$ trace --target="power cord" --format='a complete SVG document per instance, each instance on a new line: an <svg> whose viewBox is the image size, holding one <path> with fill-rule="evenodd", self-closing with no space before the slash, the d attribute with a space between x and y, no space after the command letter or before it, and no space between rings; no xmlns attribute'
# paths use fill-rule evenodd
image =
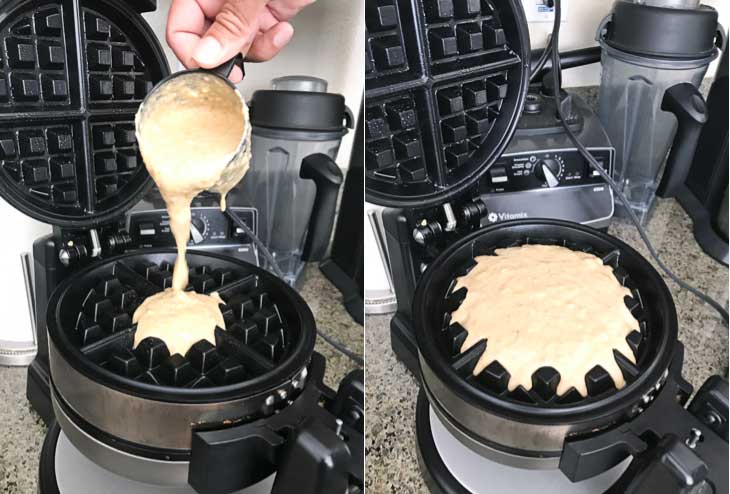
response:
<svg viewBox="0 0 730 494"><path fill-rule="evenodd" d="M254 243L259 251L261 251L267 262L276 275L283 280L286 277L279 267L274 257L260 239L254 233L242 219L229 208L225 210L227 215L235 225L242 229L246 234Z"/></svg>
<svg viewBox="0 0 730 494"><path fill-rule="evenodd" d="M718 312L722 319L724 326L728 328L728 312L726 308L706 294L684 281L667 267L659 257L646 232L630 205L628 200L621 189L612 179L579 140L569 126L560 106L560 66L559 43L561 8L561 0L555 0L555 16L554 29L551 42L553 89L559 118L568 136L583 156L613 190L625 208L631 221L634 225L655 262L679 287L688 291L701 301L709 305Z"/></svg>
<svg viewBox="0 0 730 494"><path fill-rule="evenodd" d="M532 82L536 79L544 68L548 60L550 60L551 55L552 51L552 34L548 38L546 46L543 51L534 68L532 68L530 76L529 81Z"/></svg>
<svg viewBox="0 0 730 494"><path fill-rule="evenodd" d="M285 279L285 275L281 270L272 254L259 238L241 218L230 209L226 209L226 213L233 223L244 231L249 238L253 241L257 248L263 255L273 271L280 279ZM317 328L317 335L336 350L355 362L360 367L364 367L364 360L341 343L327 335L321 332Z"/></svg>

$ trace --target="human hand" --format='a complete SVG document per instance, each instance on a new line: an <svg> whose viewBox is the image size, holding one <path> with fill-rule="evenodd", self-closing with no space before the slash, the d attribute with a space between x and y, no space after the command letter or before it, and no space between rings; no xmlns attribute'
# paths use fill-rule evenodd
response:
<svg viewBox="0 0 730 494"><path fill-rule="evenodd" d="M293 27L288 21L292 18L303 8L316 0L172 0L167 26L167 42L176 55L187 68L214 68L231 59L238 53L243 53L247 60L257 62L270 60L292 39ZM229 78L236 83L242 81L243 73L235 66Z"/></svg>

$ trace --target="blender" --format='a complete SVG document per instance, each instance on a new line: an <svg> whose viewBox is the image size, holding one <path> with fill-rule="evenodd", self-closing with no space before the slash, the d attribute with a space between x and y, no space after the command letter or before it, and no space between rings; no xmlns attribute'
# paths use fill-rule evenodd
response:
<svg viewBox="0 0 730 494"><path fill-rule="evenodd" d="M615 3L613 12L602 21L596 37L602 48L602 73L599 102L599 117L616 149L616 162L613 178L623 189L635 214L644 224L648 219L656 196L671 197L683 182L687 174L702 126L707 119L707 106L698 89L710 63L716 58L725 41L724 31L718 24L717 11L694 0L653 0L640 3L620 0ZM616 215L626 216L623 205L616 203Z"/></svg>
<svg viewBox="0 0 730 494"><path fill-rule="evenodd" d="M301 76L290 76L272 80L272 89L255 91L251 100L252 148L253 157L248 171L236 193L236 201L257 209L259 216L259 238L271 253L276 266L266 266L294 287L306 262L322 260L325 256L332 232L340 186L343 181L342 173L335 161L342 137L353 127L353 116L341 95L326 92L328 82L317 78Z"/></svg>

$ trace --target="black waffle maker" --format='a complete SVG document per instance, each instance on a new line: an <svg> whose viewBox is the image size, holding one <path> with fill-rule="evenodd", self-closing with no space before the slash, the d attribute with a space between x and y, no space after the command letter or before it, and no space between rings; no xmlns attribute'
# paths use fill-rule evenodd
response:
<svg viewBox="0 0 730 494"><path fill-rule="evenodd" d="M0 7L0 196L28 216L54 226L53 233L34 242L34 263L38 356L28 370L28 399L50 427L41 456L39 490L42 494L117 493L290 493L360 493L363 485L363 374L357 370L344 379L336 392L323 384L325 359L314 351L316 328L312 313L298 294L269 273L233 257L198 251L189 253L191 290L221 293L227 331L217 330L215 346L201 340L185 355L170 355L164 342L149 337L134 350L132 314L145 298L169 286L176 251L169 249L136 249L130 235L119 229L120 219L153 185L141 159L135 137L134 115L146 94L170 72L160 44L140 14L157 8L155 0L11 0Z"/></svg>
<svg viewBox="0 0 730 494"><path fill-rule="evenodd" d="M382 216L399 310L391 321L391 343L396 356L418 377L421 384L415 419L419 464L425 482L433 493L664 493L728 493L728 383L716 375L708 380L688 405L692 387L681 377L683 347L677 340L677 316L669 291L653 267L628 245L604 233L576 223L545 219L509 221L485 227L490 210L480 198L482 178L505 150L517 126L527 96L530 53L527 26L521 4L515 0L366 0L367 45L366 50L366 193L368 201L387 207ZM453 292L454 280L469 271L476 255L488 255L498 248L529 243L553 244L595 253L613 268L618 280L633 292L625 301L641 326L627 338L637 359L636 366L619 355L616 359L628 383L620 392L603 368L595 367L585 376L590 396L584 398L574 390L557 397L555 392L560 376L553 368L540 368L533 376L533 388L507 392L508 370L495 362L476 377L471 372L488 342L483 341L462 353L465 329L450 322L450 315L464 299L464 290Z"/></svg>

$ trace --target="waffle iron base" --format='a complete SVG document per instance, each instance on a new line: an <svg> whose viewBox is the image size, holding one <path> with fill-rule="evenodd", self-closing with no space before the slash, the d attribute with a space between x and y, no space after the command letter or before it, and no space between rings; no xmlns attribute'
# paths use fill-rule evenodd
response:
<svg viewBox="0 0 730 494"><path fill-rule="evenodd" d="M196 494L190 486L171 487L139 482L120 476L102 468L90 460L74 447L55 422L50 428L45 439L41 455L39 482L39 494L78 494L89 493L126 494L133 492L137 494ZM266 479L246 489L237 492L236 494L268 494L274 481L274 474Z"/></svg>
<svg viewBox="0 0 730 494"><path fill-rule="evenodd" d="M495 492L506 494L520 494L531 491L539 485L541 494L592 494L604 492L615 483L630 463L630 458L600 475L574 484L559 469L545 470L537 470L512 467L491 461L469 449L456 438L443 423L429 403L422 389L418 398L416 414L416 423L417 449L420 468L425 481L431 492L447 493L484 494Z"/></svg>

